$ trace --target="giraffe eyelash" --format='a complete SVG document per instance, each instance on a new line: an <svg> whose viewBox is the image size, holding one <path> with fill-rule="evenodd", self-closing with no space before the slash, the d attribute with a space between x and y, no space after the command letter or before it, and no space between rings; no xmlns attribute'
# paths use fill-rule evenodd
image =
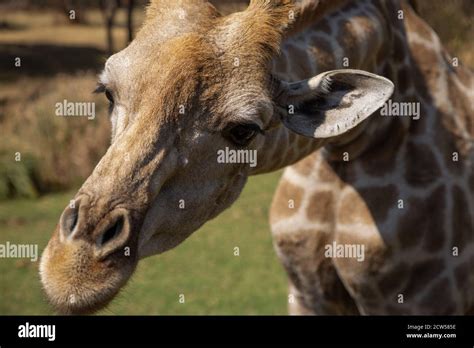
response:
<svg viewBox="0 0 474 348"><path fill-rule="evenodd" d="M105 85L106 84L104 84L100 82L98 82L96 87L93 91L93 94L96 94L105 93L107 89Z"/></svg>

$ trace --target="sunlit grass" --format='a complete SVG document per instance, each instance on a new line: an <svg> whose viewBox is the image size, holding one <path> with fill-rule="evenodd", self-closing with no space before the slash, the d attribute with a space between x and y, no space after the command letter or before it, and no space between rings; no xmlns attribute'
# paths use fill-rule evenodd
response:
<svg viewBox="0 0 474 348"><path fill-rule="evenodd" d="M287 288L286 276L274 252L267 219L271 199L280 173L251 178L241 197L231 208L199 230L181 245L166 253L143 260L128 286L102 314L286 314ZM40 252L45 247L62 211L72 196L74 192L46 196L37 200L17 200L0 203L0 243L38 243ZM0 259L0 314L52 314L44 298L38 276L38 262L32 263L27 260L11 259ZM240 256L234 256L234 247L239 247ZM184 294L185 304L179 302L179 294Z"/></svg>

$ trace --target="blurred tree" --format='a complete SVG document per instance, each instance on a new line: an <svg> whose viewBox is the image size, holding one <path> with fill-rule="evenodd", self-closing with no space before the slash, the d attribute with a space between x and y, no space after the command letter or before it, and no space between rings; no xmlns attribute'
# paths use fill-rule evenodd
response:
<svg viewBox="0 0 474 348"><path fill-rule="evenodd" d="M116 13L119 6L119 0L100 0L100 7L105 21L107 36L107 50L109 55L113 54L114 48L113 29L115 18Z"/></svg>
<svg viewBox="0 0 474 348"><path fill-rule="evenodd" d="M105 21L106 28L107 34L107 50L109 55L113 54L114 50L114 46L113 29L115 22L115 18L117 11L120 7L125 7L127 12L127 20L128 42L131 42L133 39L133 11L135 4L135 0L100 0L100 7L104 17Z"/></svg>
<svg viewBox="0 0 474 348"><path fill-rule="evenodd" d="M135 4L135 0L128 0L127 9L127 21L128 39L129 44L133 39L133 11Z"/></svg>

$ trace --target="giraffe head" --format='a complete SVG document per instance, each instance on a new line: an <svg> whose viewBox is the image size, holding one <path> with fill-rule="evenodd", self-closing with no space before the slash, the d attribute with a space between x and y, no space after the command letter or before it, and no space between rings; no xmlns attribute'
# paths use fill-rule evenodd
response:
<svg viewBox="0 0 474 348"><path fill-rule="evenodd" d="M218 151L225 149L264 151L263 145L265 133L274 127L284 126L297 133L316 138L336 137L355 126L383 104L390 95L393 85L387 79L359 71L341 71L327 72L305 81L291 83L280 81L271 75L270 61L278 52L283 32L291 17L292 7L287 0L275 1L253 0L246 11L223 17L208 3L198 0L154 1L148 9L146 22L134 41L125 49L109 58L100 79L99 88L109 98L112 129L112 140L109 149L61 216L57 227L43 254L40 269L42 283L49 300L58 311L64 313L87 313L96 311L106 305L124 285L133 273L139 259L163 252L178 245L207 221L216 216L235 201L245 184L250 168L249 163L218 163Z"/></svg>

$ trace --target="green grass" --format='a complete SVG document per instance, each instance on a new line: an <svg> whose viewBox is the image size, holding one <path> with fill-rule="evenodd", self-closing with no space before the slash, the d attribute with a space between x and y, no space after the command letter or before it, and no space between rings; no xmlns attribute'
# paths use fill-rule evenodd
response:
<svg viewBox="0 0 474 348"><path fill-rule="evenodd" d="M251 178L240 198L233 206L194 234L180 246L164 254L148 258L140 262L137 272L124 290L102 314L166 314L170 315L213 314L286 314L287 302L287 285L286 276L274 252L268 224L268 210L280 172ZM40 252L44 248L56 224L60 214L74 193L70 192L45 196L37 200L16 200L0 203L0 243L38 243ZM38 262L33 263L28 260L10 259L0 259L0 314L53 314L44 298L38 276ZM185 294L185 304L179 303L179 294ZM234 247L239 247L241 256L234 256Z"/></svg>

